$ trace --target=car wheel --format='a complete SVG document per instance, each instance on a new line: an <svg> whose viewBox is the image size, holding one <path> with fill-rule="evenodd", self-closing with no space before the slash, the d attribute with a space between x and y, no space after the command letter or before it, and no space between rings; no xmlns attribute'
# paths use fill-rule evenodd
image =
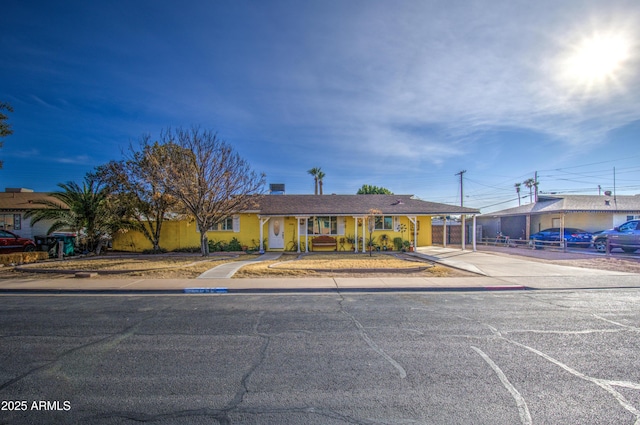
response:
<svg viewBox="0 0 640 425"><path fill-rule="evenodd" d="M31 245L26 245L24 248L24 252L34 252L35 250L35 246Z"/></svg>
<svg viewBox="0 0 640 425"><path fill-rule="evenodd" d="M626 253L635 253L637 249L635 248L634 248L625 247L621 249Z"/></svg>
<svg viewBox="0 0 640 425"><path fill-rule="evenodd" d="M594 245L595 249L599 252L606 252L607 246L606 239L598 239L594 241Z"/></svg>

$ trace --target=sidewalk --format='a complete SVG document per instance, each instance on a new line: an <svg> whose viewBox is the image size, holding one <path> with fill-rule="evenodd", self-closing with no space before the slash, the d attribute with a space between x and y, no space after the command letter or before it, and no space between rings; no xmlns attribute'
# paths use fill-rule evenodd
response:
<svg viewBox="0 0 640 425"><path fill-rule="evenodd" d="M640 288L640 274L598 270L550 264L505 254L437 247L423 247L413 254L444 265L476 273L466 277L410 277L379 277L357 278L350 277L300 278L264 278L232 279L225 277L210 277L216 274L227 276L231 270L220 269L199 279L148 279L142 278L108 279L95 278L85 279L47 279L45 274L42 279L13 279L0 281L0 294L15 293L72 293L171 294L196 293L283 293L330 292L439 291L473 291L496 290L625 288ZM266 254L265 260L271 258L271 254Z"/></svg>

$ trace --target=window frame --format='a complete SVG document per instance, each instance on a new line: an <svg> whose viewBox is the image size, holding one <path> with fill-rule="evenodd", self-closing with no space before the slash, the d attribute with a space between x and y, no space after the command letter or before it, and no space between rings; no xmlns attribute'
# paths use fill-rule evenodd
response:
<svg viewBox="0 0 640 425"><path fill-rule="evenodd" d="M394 216L380 215L382 216L375 216L375 223L374 230L389 231L393 231L394 229ZM388 224L388 227L385 226L385 224Z"/></svg>
<svg viewBox="0 0 640 425"><path fill-rule="evenodd" d="M324 235L331 236L335 236L339 235L338 216L311 216L307 221L307 235L312 236L319 236ZM328 221L329 227L322 227L322 229L329 229L329 233L322 233L320 230L321 228L319 224L321 220ZM319 231L318 233L315 232L316 224Z"/></svg>
<svg viewBox="0 0 640 425"><path fill-rule="evenodd" d="M233 221L233 217L229 216L221 221L217 223L209 230L212 231L225 232L234 231Z"/></svg>
<svg viewBox="0 0 640 425"><path fill-rule="evenodd" d="M8 213L0 213L0 229L11 231L16 230L21 230L21 218L20 214ZM7 221L9 223L7 226Z"/></svg>

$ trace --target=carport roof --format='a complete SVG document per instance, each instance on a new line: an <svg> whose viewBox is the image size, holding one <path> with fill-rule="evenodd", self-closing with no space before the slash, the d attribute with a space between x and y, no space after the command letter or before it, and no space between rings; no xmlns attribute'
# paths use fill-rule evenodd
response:
<svg viewBox="0 0 640 425"><path fill-rule="evenodd" d="M610 196L594 195L566 195L564 196L539 196L538 202L490 213L483 214L483 217L499 217L525 215L535 215L553 213L587 212L598 213L640 213L640 195L635 195L631 196L627 195Z"/></svg>
<svg viewBox="0 0 640 425"><path fill-rule="evenodd" d="M350 215L359 216L368 214L371 209L379 210L384 215L413 215L478 214L479 210L475 209L425 201L416 198L412 195L266 195L260 199L258 211L260 215L269 216L279 216L283 215L292 216L341 215L346 216Z"/></svg>

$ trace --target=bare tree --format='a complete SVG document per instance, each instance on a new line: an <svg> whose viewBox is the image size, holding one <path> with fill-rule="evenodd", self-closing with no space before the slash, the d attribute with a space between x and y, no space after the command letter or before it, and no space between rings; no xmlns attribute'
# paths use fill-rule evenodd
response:
<svg viewBox="0 0 640 425"><path fill-rule="evenodd" d="M376 222L376 217L381 215L383 213L377 209L369 209L368 213L365 219L366 224L369 231L369 236L367 242L367 246L371 257L372 255L372 251L375 245L375 240L374 233ZM363 231L364 233L364 228Z"/></svg>
<svg viewBox="0 0 640 425"><path fill-rule="evenodd" d="M111 195L124 210L126 217L132 224L132 228L141 232L153 246L153 252L161 252L160 237L163 223L168 214L177 212L177 199L168 194L162 183L153 179L158 173L158 168L167 166L167 148L156 142L152 144L149 136L143 136L139 151L130 146L125 160L119 161L112 161L96 168L95 176L108 187Z"/></svg>
<svg viewBox="0 0 640 425"><path fill-rule="evenodd" d="M0 140L5 137L13 134L13 130L12 130L10 125L6 122L9 117L2 112L4 110L8 112L13 112L13 109L11 105L5 102L0 102ZM2 146L4 142L0 141L0 149ZM0 160L0 167L1 169L3 164Z"/></svg>
<svg viewBox="0 0 640 425"><path fill-rule="evenodd" d="M153 179L160 182L196 221L201 237L201 250L203 257L209 254L207 231L218 223L238 212L249 207L264 190L265 176L252 170L248 163L237 154L230 145L219 139L214 132L197 128L186 130L180 128L174 131L168 130L161 135L161 143L166 149L166 163L154 168L156 174Z"/></svg>

